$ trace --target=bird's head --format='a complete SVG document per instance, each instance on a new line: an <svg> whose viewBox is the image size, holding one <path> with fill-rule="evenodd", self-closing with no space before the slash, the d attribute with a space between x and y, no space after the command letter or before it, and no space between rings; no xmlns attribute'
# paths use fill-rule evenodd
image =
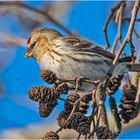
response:
<svg viewBox="0 0 140 140"><path fill-rule="evenodd" d="M47 52L45 51L49 51L51 49L54 38L55 40L58 37L62 36L61 34L53 29L45 28L41 29L37 29L33 31L27 41L26 48L26 52L25 57L27 58L32 57L38 60Z"/></svg>

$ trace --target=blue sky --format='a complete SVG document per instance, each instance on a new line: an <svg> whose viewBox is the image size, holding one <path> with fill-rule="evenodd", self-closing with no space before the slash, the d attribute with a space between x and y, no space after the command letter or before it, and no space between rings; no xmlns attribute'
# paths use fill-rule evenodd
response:
<svg viewBox="0 0 140 140"><path fill-rule="evenodd" d="M15 52L11 51L14 55L9 54L5 52L5 55L11 55L12 59L8 59L7 64L0 72L0 77L4 83L5 93L0 99L1 104L0 109L0 132L9 128L18 127L26 127L28 124L47 121L54 119L55 113L52 114L52 116L46 119L39 117L38 110L38 105L30 100L28 97L27 92L32 86L41 85L46 85L41 79L39 75L40 71L39 67L36 62L32 59L27 60L24 58L25 50L23 47L19 47L15 49ZM102 29L104 25L105 21L107 17L110 12L111 6L115 4L115 2L109 2L97 1L93 2L85 1L77 1L71 8L71 10L66 14L61 22L69 29L78 31L80 35L90 40L96 44L100 45L104 47L105 43L104 35ZM1 22L0 29L7 30L7 29L19 36L21 31L19 26L17 24L17 18L8 16L6 20ZM140 138L138 134L139 128L135 128L137 129L132 130L128 133L124 133L118 138ZM112 43L117 31L116 24L112 23L109 28L108 34L110 42ZM29 4L37 7L44 2L26 2ZM52 27L61 31L63 31L53 24L43 24L43 26ZM54 110L57 112L62 109L62 104ZM121 92L118 92L116 96L117 100L119 100ZM25 33L23 37L28 37L29 33ZM126 24L123 32L125 32L127 28ZM9 24L10 21L10 26Z"/></svg>

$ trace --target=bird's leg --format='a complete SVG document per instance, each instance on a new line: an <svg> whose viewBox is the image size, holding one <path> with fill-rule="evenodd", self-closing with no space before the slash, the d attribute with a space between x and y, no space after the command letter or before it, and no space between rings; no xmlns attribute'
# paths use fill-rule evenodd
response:
<svg viewBox="0 0 140 140"><path fill-rule="evenodd" d="M83 82L87 82L87 80L90 80L84 77L76 77L74 78L75 86L75 91L77 92L80 87L81 87Z"/></svg>
<svg viewBox="0 0 140 140"><path fill-rule="evenodd" d="M99 80L94 81L84 77L76 77L74 78L75 84L77 80L79 84L81 87L83 82L86 83L94 84L95 86L101 81Z"/></svg>
<svg viewBox="0 0 140 140"><path fill-rule="evenodd" d="M88 79L86 79L82 82L93 84L96 86L97 86L100 81L101 80L95 80L95 81Z"/></svg>
<svg viewBox="0 0 140 140"><path fill-rule="evenodd" d="M76 77L74 78L75 86L75 90L76 94L77 92L80 86L81 88L82 84L81 79L80 77Z"/></svg>
<svg viewBox="0 0 140 140"><path fill-rule="evenodd" d="M60 83L65 82L68 84L69 89L75 89L76 93L78 90L82 85L82 83L89 83L95 85L95 86L99 84L98 83L101 81L99 80L94 81L84 77L76 76L78 77L74 77L76 78L66 80L62 79L57 79L56 83L58 83L62 82Z"/></svg>
<svg viewBox="0 0 140 140"><path fill-rule="evenodd" d="M70 89L75 89L76 93L78 91L79 87L81 87L83 80L84 79L86 78L80 77L76 77L72 79L66 79L68 80L62 79L56 79L58 80L54 83L56 84L65 82L70 84L68 84L70 87Z"/></svg>

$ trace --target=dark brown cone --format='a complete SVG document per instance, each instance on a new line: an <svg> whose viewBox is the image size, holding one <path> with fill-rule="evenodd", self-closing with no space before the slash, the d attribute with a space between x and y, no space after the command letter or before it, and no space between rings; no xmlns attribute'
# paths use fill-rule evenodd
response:
<svg viewBox="0 0 140 140"><path fill-rule="evenodd" d="M113 137L114 137L112 132L110 131L108 127L102 126L100 126L96 131L96 135L98 139L113 139Z"/></svg>
<svg viewBox="0 0 140 140"><path fill-rule="evenodd" d="M58 134L54 133L56 132L50 131L46 133L42 139L45 140L59 140L59 138Z"/></svg>
<svg viewBox="0 0 140 140"><path fill-rule="evenodd" d="M51 90L47 87L41 86L35 86L37 87L33 87L29 90L28 94L30 99L34 101L39 101L43 100L46 96L46 95L50 94Z"/></svg>
<svg viewBox="0 0 140 140"><path fill-rule="evenodd" d="M107 94L110 95L114 94L118 89L120 87L121 83L121 81L123 77L122 75L117 75L119 76L111 77L107 87Z"/></svg>
<svg viewBox="0 0 140 140"><path fill-rule="evenodd" d="M67 96L67 100L71 103L73 104L74 103L80 98L80 96L77 92L76 94L74 90L73 92L72 92Z"/></svg>
<svg viewBox="0 0 140 140"><path fill-rule="evenodd" d="M48 117L56 106L57 105L57 101L55 99L55 101L47 103L43 102L40 102L39 105L39 113L41 117Z"/></svg>
<svg viewBox="0 0 140 140"><path fill-rule="evenodd" d="M80 112L84 114L88 113L87 112L88 106L89 108L88 103L81 101L80 100L79 108L79 112Z"/></svg>
<svg viewBox="0 0 140 140"><path fill-rule="evenodd" d="M42 70L40 74L41 78L46 82L50 84L51 84L55 83L57 79L56 74L51 71L47 70Z"/></svg>
<svg viewBox="0 0 140 140"><path fill-rule="evenodd" d="M80 97L80 95L74 92L73 92L69 94L66 99L64 107L67 112L70 113L72 111L73 105Z"/></svg>
<svg viewBox="0 0 140 140"><path fill-rule="evenodd" d="M65 110L63 110L63 111L59 113L59 115L57 119L58 123L58 124L61 128L65 123L70 114ZM66 128L65 126L64 128Z"/></svg>
<svg viewBox="0 0 140 140"><path fill-rule="evenodd" d="M60 96L53 91L52 91L46 95L43 100L43 102L50 103L56 102L59 97Z"/></svg>
<svg viewBox="0 0 140 140"><path fill-rule="evenodd" d="M52 91L53 89L54 93L59 95L62 94L67 94L68 92L68 87L66 83L64 82L60 82L62 83L56 83L56 84L52 86Z"/></svg>
<svg viewBox="0 0 140 140"><path fill-rule="evenodd" d="M88 96L87 96L83 99L81 100L79 106L78 105L79 109L79 113L80 112L84 114L88 113L87 112L87 108L88 110L89 105L88 105L92 98L92 96L90 95Z"/></svg>
<svg viewBox="0 0 140 140"><path fill-rule="evenodd" d="M125 100L134 101L136 97L137 91L137 89L134 85L130 84L132 85L126 84L123 86L123 100Z"/></svg>
<svg viewBox="0 0 140 140"><path fill-rule="evenodd" d="M77 112L73 114L66 127L70 129L74 129L75 130L79 133L83 135L85 135L89 134L90 130L90 122L88 118L83 114L79 112Z"/></svg>
<svg viewBox="0 0 140 140"><path fill-rule="evenodd" d="M50 89L50 88L43 86L36 86L38 87L34 87L29 91L29 95L30 99L32 99L34 101L38 101L39 103L39 110L40 116L44 117L48 117L51 113L53 109L54 109L57 104L57 100L59 96L60 95L53 93L55 92Z"/></svg>
<svg viewBox="0 0 140 140"><path fill-rule="evenodd" d="M123 123L127 123L131 120L135 118L137 113L136 108L135 98L136 98L137 89L134 85L130 84L132 85L126 83L123 87L123 96L121 100L122 104L119 106L121 109L119 113Z"/></svg>

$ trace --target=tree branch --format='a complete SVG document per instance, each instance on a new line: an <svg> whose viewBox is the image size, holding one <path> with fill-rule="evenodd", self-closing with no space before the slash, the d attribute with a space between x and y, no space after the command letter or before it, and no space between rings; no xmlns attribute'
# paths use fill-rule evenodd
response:
<svg viewBox="0 0 140 140"><path fill-rule="evenodd" d="M26 39L17 37L18 36L15 36L5 32L0 32L0 39L1 37L0 44L6 43L4 44L7 44L9 46L17 46L15 45L24 46L22 47L26 46Z"/></svg>
<svg viewBox="0 0 140 140"><path fill-rule="evenodd" d="M12 5L16 7L17 7L17 6L28 10L34 12L38 13L42 15L47 19L51 21L51 22L55 24L62 29L67 33L72 35L72 33L64 26L57 20L51 16L46 12L42 11L44 10L40 10L36 8L35 8L24 3L18 2L6 2L2 1L4 2L0 2L0 5L8 5L6 6L11 5Z"/></svg>
<svg viewBox="0 0 140 140"><path fill-rule="evenodd" d="M109 99L110 103L110 106L111 112L113 116L115 123L115 127L114 132L115 138L120 134L122 127L121 120L119 116L118 110L115 99L113 98L115 97L110 96L110 101Z"/></svg>
<svg viewBox="0 0 140 140"><path fill-rule="evenodd" d="M118 27L118 32L113 44L112 49L112 53L115 54L116 46L119 39L120 43L121 46L122 42L122 18L123 14L126 4L125 0L121 5L118 11L116 12L119 12L119 16Z"/></svg>
<svg viewBox="0 0 140 140"><path fill-rule="evenodd" d="M132 17L130 23L127 34L118 52L117 53L117 54L113 62L113 66L114 65L118 62L119 58L123 51L127 43L131 41L132 37L132 35L134 28L135 21L137 16L140 4L140 1L138 1L136 0L134 6L132 13Z"/></svg>
<svg viewBox="0 0 140 140"><path fill-rule="evenodd" d="M106 48L104 49L106 49L110 48L110 44L108 39L107 30L109 24L116 11L121 5L123 2L124 1L120 1L116 7L115 7L111 10L111 14L110 15L105 23L105 27L104 25L103 30L106 42Z"/></svg>

